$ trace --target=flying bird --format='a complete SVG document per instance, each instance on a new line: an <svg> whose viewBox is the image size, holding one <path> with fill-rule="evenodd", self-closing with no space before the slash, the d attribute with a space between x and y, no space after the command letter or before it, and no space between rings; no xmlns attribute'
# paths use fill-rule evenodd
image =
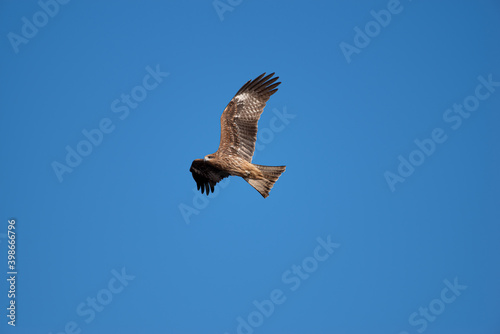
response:
<svg viewBox="0 0 500 334"><path fill-rule="evenodd" d="M274 73L268 74L264 73L253 80L249 81L242 86L223 111L221 118L221 132L219 148L215 153L207 155L202 159L193 160L190 170L199 190L208 194L213 191L216 184L223 179L231 175L241 177L260 193L265 199L268 195L274 184L285 170L287 166L267 166L252 164L258 126L258 121L269 98L277 91L277 86L282 82L276 82L279 77L272 78Z"/></svg>

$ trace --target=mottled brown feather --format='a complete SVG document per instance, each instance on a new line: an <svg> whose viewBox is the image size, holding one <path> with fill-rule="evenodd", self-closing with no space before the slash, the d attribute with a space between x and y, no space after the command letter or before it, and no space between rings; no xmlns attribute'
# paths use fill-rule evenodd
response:
<svg viewBox="0 0 500 334"><path fill-rule="evenodd" d="M258 121L269 98L275 93L280 82L274 83L279 77L272 78L274 73L267 75L264 73L258 77L244 84L232 99L226 107L221 117L221 131L220 144L216 155L236 155L241 157L251 163L254 152L258 126Z"/></svg>

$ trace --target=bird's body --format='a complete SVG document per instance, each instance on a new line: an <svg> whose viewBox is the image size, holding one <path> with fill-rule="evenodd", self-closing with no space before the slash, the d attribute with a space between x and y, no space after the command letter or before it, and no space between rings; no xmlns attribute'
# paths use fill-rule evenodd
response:
<svg viewBox="0 0 500 334"><path fill-rule="evenodd" d="M263 176L262 172L253 164L240 157L236 155L212 154L213 158L209 159L203 159L215 167L221 170L226 170L230 172L230 175L250 178L261 179Z"/></svg>
<svg viewBox="0 0 500 334"><path fill-rule="evenodd" d="M254 151L257 132L257 123L270 96L275 93L280 82L274 83L279 77L272 78L274 72L266 77L264 73L255 79L247 82L236 94L226 107L221 117L221 135L219 147L215 153L206 155L204 159L197 159L193 161L190 170L197 185L198 189L209 194L211 189L212 193L216 184L222 179L231 175L241 177L256 189L263 197L267 197L275 182L285 170L286 166L265 166L252 164L252 160Z"/></svg>

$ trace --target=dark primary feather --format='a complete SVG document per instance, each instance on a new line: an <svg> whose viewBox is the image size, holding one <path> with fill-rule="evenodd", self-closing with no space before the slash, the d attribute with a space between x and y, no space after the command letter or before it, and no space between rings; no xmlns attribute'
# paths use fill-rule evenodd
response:
<svg viewBox="0 0 500 334"><path fill-rule="evenodd" d="M214 193L214 188L217 183L221 180L229 175L228 173L220 170L215 167L208 161L201 159L195 159L192 163L190 170L195 181L197 185L197 189L200 190L201 189L202 195L205 191L208 196L210 191Z"/></svg>
<svg viewBox="0 0 500 334"><path fill-rule="evenodd" d="M254 79L247 82L241 87L225 109L221 117L221 138L218 153L226 155L237 155L251 163L254 152L257 133L258 121L268 100L278 89L276 87L282 82L276 82L279 77L272 78L274 73L267 75L263 74Z"/></svg>

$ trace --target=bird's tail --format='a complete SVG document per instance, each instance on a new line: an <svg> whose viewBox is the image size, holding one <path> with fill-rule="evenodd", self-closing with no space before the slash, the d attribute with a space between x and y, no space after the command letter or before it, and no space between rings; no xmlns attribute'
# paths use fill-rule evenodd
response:
<svg viewBox="0 0 500 334"><path fill-rule="evenodd" d="M245 178L246 181L254 188L265 198L269 196L269 193L273 186L280 176L285 170L287 166L265 166L254 164L252 164L256 167L261 171L264 177L263 179L253 179Z"/></svg>

